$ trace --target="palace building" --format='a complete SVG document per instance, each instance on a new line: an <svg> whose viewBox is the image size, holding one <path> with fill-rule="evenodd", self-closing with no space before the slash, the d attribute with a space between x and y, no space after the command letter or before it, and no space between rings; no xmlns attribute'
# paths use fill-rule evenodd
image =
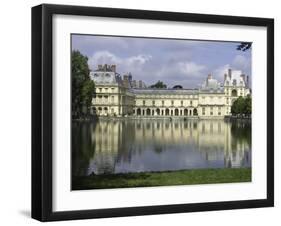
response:
<svg viewBox="0 0 281 226"><path fill-rule="evenodd" d="M90 72L90 77L95 83L95 94L92 100L92 106L91 111L94 115L101 116L125 116L148 117L169 117L214 118L222 118L231 114L231 106L234 100L240 96L244 97L250 94L249 83L248 77L240 71L229 69L227 74L224 75L224 80L223 84L220 83L209 74L206 79L199 88L190 89L186 89L179 87L158 89L156 88L148 88L143 81L139 81L133 80L130 73L126 75L122 76L116 72L116 65L105 65L98 65L97 70Z"/></svg>

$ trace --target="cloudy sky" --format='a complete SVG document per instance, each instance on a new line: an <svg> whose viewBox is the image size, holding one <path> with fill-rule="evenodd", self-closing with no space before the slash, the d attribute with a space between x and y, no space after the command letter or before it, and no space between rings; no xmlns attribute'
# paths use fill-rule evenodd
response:
<svg viewBox="0 0 281 226"><path fill-rule="evenodd" d="M122 75L129 72L133 74L133 79L142 80L148 85L153 84L159 80L163 81L169 88L179 84L186 88L197 88L210 72L219 82L223 82L223 75L228 68L236 70L241 70L247 75L251 76L251 49L245 52L236 50L238 42L222 42L183 40L163 39L141 38L121 37L86 35L72 35L72 50L78 50L89 58L88 62L91 70L95 70L98 64L116 64L118 73Z"/></svg>

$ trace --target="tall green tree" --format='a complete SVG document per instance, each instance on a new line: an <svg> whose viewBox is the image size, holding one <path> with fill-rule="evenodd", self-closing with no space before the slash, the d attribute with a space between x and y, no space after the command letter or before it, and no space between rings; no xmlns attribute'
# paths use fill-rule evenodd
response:
<svg viewBox="0 0 281 226"><path fill-rule="evenodd" d="M251 97L249 96L248 96L244 98L240 96L240 97L235 100L232 105L231 110L232 115L251 115L252 111Z"/></svg>
<svg viewBox="0 0 281 226"><path fill-rule="evenodd" d="M252 113L252 100L250 95L249 95L243 100L245 101L244 106L244 114L249 115L253 114Z"/></svg>
<svg viewBox="0 0 281 226"><path fill-rule="evenodd" d="M73 51L72 52L72 59L71 57L72 63L72 117L75 118L79 118L88 113L94 93L94 82L90 79L89 75L90 71L88 64L88 58L80 53L79 51L75 50Z"/></svg>

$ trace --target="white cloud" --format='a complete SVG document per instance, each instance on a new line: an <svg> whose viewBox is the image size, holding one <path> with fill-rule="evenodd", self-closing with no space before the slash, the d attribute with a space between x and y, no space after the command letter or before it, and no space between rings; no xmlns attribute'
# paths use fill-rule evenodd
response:
<svg viewBox="0 0 281 226"><path fill-rule="evenodd" d="M162 63L157 62L157 59L153 59L151 55L142 54L121 58L112 53L108 51L99 51L94 54L90 57L88 62L92 70L96 69L98 64L117 64L117 71L122 75L128 72L131 72L133 76L133 79L142 80L149 85L150 85L159 80L166 82L170 86L177 84L181 84L185 87L192 86L190 83L196 80L205 78L206 74L206 67L191 61L171 62L160 62Z"/></svg>
<svg viewBox="0 0 281 226"><path fill-rule="evenodd" d="M206 77L210 70L207 66L193 61L176 59L178 61L165 60L167 61L162 61L158 58L154 58L148 54L137 54L126 57L122 57L109 51L96 51L89 59L90 69L95 70L98 64L117 64L117 71L122 75L131 71L134 80L143 80L148 86L160 80L172 87L174 85L180 84L186 87L194 87L203 81ZM213 75L219 82L223 82L225 72L226 74L229 68L236 70L249 71L250 66L250 59L242 55L236 55L229 64L222 65L213 70Z"/></svg>
<svg viewBox="0 0 281 226"><path fill-rule="evenodd" d="M142 65L146 63L152 59L153 58L149 55L136 55L138 56L133 56L125 59L124 62L128 67Z"/></svg>
<svg viewBox="0 0 281 226"><path fill-rule="evenodd" d="M245 71L249 69L250 65L250 63L251 63L249 58L247 58L244 56L240 55L236 55L232 63L232 66L237 69L240 70Z"/></svg>
<svg viewBox="0 0 281 226"><path fill-rule="evenodd" d="M134 56L127 57L123 58L119 57L112 53L108 51L99 51L94 54L90 57L88 61L90 68L90 69L94 70L96 69L98 64L115 64L117 65L117 69L120 73L131 72L137 72L142 70L145 64L151 60L153 58L149 55L141 54Z"/></svg>
<svg viewBox="0 0 281 226"><path fill-rule="evenodd" d="M226 65L221 66L214 70L214 77L220 82L222 82L224 79L224 74L227 74L228 73L228 69L232 68L231 67L231 65L230 64L226 64Z"/></svg>
<svg viewBox="0 0 281 226"><path fill-rule="evenodd" d="M98 64L117 64L121 63L121 59L113 54L107 51L99 51L101 52L96 52L94 55L89 58L88 62L90 69L94 70L96 69Z"/></svg>
<svg viewBox="0 0 281 226"><path fill-rule="evenodd" d="M177 66L178 68L179 66L180 71L188 76L198 76L202 75L203 72L206 68L206 66L197 64L194 62L190 62L190 61L188 62L179 62Z"/></svg>
<svg viewBox="0 0 281 226"><path fill-rule="evenodd" d="M202 76L205 72L206 67L203 65L196 64L195 62L188 61L186 62L178 62L166 64L162 64L158 71L156 73L157 76L167 78L171 77L172 78L183 78L187 79L189 77L198 77Z"/></svg>
<svg viewBox="0 0 281 226"><path fill-rule="evenodd" d="M236 55L230 64L223 65L214 70L214 77L220 81L223 81L224 79L224 74L228 72L228 69L237 70L239 70L243 72L244 73L251 71L251 59L241 55Z"/></svg>
<svg viewBox="0 0 281 226"><path fill-rule="evenodd" d="M155 82L158 80L164 81L164 83L168 83L171 88L175 85L181 85L186 88L192 88L196 87L197 84L198 86L198 81L203 81L207 74L207 68L203 65L201 65L191 61L181 61L183 62L178 62L166 64L162 64L160 68L155 70L154 77Z"/></svg>

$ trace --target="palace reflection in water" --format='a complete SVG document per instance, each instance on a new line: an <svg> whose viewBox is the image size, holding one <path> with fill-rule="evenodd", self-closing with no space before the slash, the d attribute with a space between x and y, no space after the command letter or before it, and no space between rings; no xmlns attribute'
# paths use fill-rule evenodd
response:
<svg viewBox="0 0 281 226"><path fill-rule="evenodd" d="M243 121L227 122L223 120L190 120L186 121L180 120L137 120L127 119L125 120L113 120L94 122L73 122L72 137L72 172L74 176L88 175L92 174L138 172L151 171L161 171L187 169L208 168L228 168L251 167L251 123L248 121Z"/></svg>

